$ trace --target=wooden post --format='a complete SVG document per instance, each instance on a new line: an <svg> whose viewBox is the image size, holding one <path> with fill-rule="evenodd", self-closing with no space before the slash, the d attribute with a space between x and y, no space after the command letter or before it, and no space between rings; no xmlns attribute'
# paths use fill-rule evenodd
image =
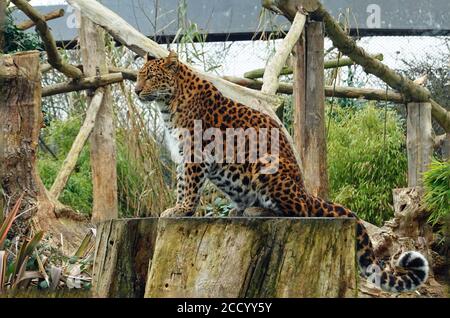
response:
<svg viewBox="0 0 450 318"><path fill-rule="evenodd" d="M304 40L299 41L295 48L294 71L294 141L301 155L303 167L305 186L310 193L326 199L328 192L327 155L326 141L324 105L325 100L324 89L324 59L323 55L324 47L324 41L323 26L322 22L309 22L306 26L306 36Z"/></svg>
<svg viewBox="0 0 450 318"><path fill-rule="evenodd" d="M434 143L432 135L431 112L431 103L408 103L407 108L408 112L407 117L407 145L408 167L408 187L420 187L423 185L422 180L422 174L428 169L432 156Z"/></svg>
<svg viewBox="0 0 450 318"><path fill-rule="evenodd" d="M157 236L152 260L150 264L145 297L229 297L233 298L248 297L355 297L357 293L356 283L357 273L355 258L355 222L351 219L268 218L165 218L159 220Z"/></svg>
<svg viewBox="0 0 450 318"><path fill-rule="evenodd" d="M113 101L109 87L105 87L104 97L96 118L95 125L90 137L90 154L93 184L93 200L92 223L118 218L117 180L116 161L115 127L113 121ZM91 76L107 74L108 70L105 51L104 31L88 19L78 15L81 21L80 36L80 44L83 61L83 69L86 76ZM90 104L92 95L88 99L88 104Z"/></svg>

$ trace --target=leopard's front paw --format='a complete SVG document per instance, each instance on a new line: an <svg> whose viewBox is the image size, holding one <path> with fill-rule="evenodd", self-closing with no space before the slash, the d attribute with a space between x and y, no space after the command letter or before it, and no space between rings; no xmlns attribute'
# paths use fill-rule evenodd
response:
<svg viewBox="0 0 450 318"><path fill-rule="evenodd" d="M160 217L181 217L188 216L192 215L191 211L189 211L180 207L176 206L172 208L170 208L166 210L160 214Z"/></svg>

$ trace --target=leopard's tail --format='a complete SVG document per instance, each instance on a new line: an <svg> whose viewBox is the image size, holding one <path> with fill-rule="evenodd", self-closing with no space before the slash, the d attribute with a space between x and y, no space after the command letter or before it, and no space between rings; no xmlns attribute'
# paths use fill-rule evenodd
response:
<svg viewBox="0 0 450 318"><path fill-rule="evenodd" d="M350 210L340 205L336 204L314 197L309 202L308 211L310 216L341 217L355 217L357 221L357 233L356 244L357 260L362 274L371 282L375 284L383 290L391 292L402 292L415 290L427 280L429 272L429 266L425 257L421 254L417 252L411 251L403 253L398 260L396 271L388 270L375 255L374 250L367 231L361 220Z"/></svg>
<svg viewBox="0 0 450 318"><path fill-rule="evenodd" d="M366 228L358 218L357 229L357 258L360 269L363 275L371 282L383 290L390 292L400 292L413 291L423 284L427 280L429 272L429 267L428 262L422 254L414 251L409 251L402 254L397 261L398 270L394 272L386 269L376 257L369 237Z"/></svg>

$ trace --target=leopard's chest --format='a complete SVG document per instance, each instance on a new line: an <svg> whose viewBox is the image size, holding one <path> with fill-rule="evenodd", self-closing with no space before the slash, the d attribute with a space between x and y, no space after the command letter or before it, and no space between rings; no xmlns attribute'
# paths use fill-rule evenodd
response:
<svg viewBox="0 0 450 318"><path fill-rule="evenodd" d="M179 134L180 134L179 129L173 126L171 120L171 116L168 107L165 103L161 102L155 102L158 110L159 116L163 122L164 134L164 140L167 147L170 153L172 161L178 164L182 163L183 159L182 148L180 143Z"/></svg>

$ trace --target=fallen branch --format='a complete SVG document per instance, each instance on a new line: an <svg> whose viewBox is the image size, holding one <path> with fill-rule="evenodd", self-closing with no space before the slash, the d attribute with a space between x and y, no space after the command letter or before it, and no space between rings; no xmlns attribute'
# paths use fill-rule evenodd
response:
<svg viewBox="0 0 450 318"><path fill-rule="evenodd" d="M102 88L96 90L96 92L86 113L86 117L82 126L60 170L49 192L56 199L58 199L76 165L79 156L86 142L94 127L98 111L99 111L103 98L104 92Z"/></svg>
<svg viewBox="0 0 450 318"><path fill-rule="evenodd" d="M43 20L46 21L52 20L60 17L64 16L65 12L64 9L59 9L42 16ZM35 21L31 20L27 20L17 25L17 27L18 29L23 31L28 29L36 25Z"/></svg>
<svg viewBox="0 0 450 318"><path fill-rule="evenodd" d="M25 0L11 0L16 6L18 8L26 14L36 25L36 29L40 35L47 53L48 58L48 62L56 69L67 76L71 78L78 79L82 77L83 73L77 68L71 65L64 62L61 58L58 52L54 38L48 27L47 23L45 21L43 16L36 10Z"/></svg>
<svg viewBox="0 0 450 318"><path fill-rule="evenodd" d="M275 94L278 88L279 83L278 78L281 71L295 44L298 40L304 28L306 20L306 15L302 14L301 12L297 12L288 33L277 50L275 54L269 61L266 68L263 79L263 84L261 90L264 93L271 94Z"/></svg>
<svg viewBox="0 0 450 318"><path fill-rule="evenodd" d="M340 59L336 59L330 60L324 62L324 69L327 69L340 67L345 66L354 65L355 63L352 59L348 58L344 58ZM261 69L257 69L244 73L244 77L247 78L251 79L262 78L264 74L265 70L265 68L259 68ZM283 67L280 73L280 75L289 75L293 73L293 71L292 67L288 66L289 67ZM378 60L383 60L383 55L381 54L376 54L378 55L373 55L374 58Z"/></svg>
<svg viewBox="0 0 450 318"><path fill-rule="evenodd" d="M42 97L46 97L59 94L90 89L94 89L123 81L123 77L121 73L113 73L100 76L90 77L84 78L76 82L72 81L66 82L44 87L42 89Z"/></svg>

